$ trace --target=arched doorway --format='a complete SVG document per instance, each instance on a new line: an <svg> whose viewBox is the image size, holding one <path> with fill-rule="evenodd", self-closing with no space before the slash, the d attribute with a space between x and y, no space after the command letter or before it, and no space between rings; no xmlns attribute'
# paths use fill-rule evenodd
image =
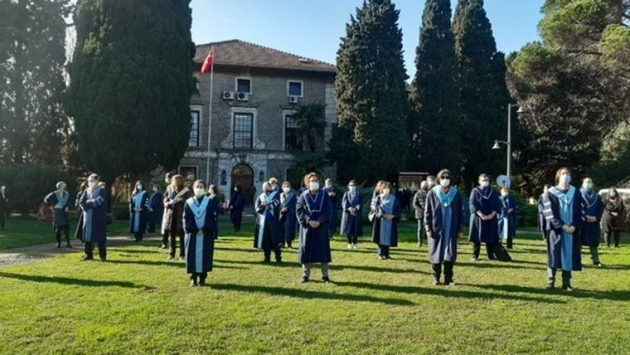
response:
<svg viewBox="0 0 630 355"><path fill-rule="evenodd" d="M240 185L244 195L246 205L249 205L253 203L254 198L256 191L254 185L254 174L252 168L246 164L238 164L232 169L231 180L232 185L230 191L233 191L235 185Z"/></svg>

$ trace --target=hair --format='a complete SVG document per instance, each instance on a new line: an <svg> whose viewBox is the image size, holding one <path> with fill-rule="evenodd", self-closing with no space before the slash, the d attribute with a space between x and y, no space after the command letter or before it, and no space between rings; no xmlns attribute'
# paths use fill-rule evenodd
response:
<svg viewBox="0 0 630 355"><path fill-rule="evenodd" d="M278 182L277 178L273 177L272 176L269 180L269 183L272 185L277 185L278 183Z"/></svg>
<svg viewBox="0 0 630 355"><path fill-rule="evenodd" d="M378 192L382 192L385 188L389 188L391 193L392 188L392 184L390 182L384 181L381 186L381 190Z"/></svg>
<svg viewBox="0 0 630 355"><path fill-rule="evenodd" d="M422 189L426 189L428 186L428 182L426 181L422 181L420 185L421 190Z"/></svg>
<svg viewBox="0 0 630 355"><path fill-rule="evenodd" d="M168 172L165 174L165 178L170 179L173 177L173 173L172 172Z"/></svg>
<svg viewBox="0 0 630 355"><path fill-rule="evenodd" d="M80 184L79 189L79 191L83 191L87 188L88 184L87 185L87 180L85 180Z"/></svg>
<svg viewBox="0 0 630 355"><path fill-rule="evenodd" d="M219 195L219 191L216 185L212 184L208 187L208 189L209 191L216 195ZM205 186L205 181L204 183L204 188ZM197 180L200 181L202 180Z"/></svg>
<svg viewBox="0 0 630 355"><path fill-rule="evenodd" d="M452 179L452 175L449 169L442 169L437 175L438 179L442 180L443 175L444 175L448 174Z"/></svg>
<svg viewBox="0 0 630 355"><path fill-rule="evenodd" d="M182 190L184 187L185 180L183 176L179 174L172 176L171 180L170 185L173 190L178 192Z"/></svg>
<svg viewBox="0 0 630 355"><path fill-rule="evenodd" d="M60 182L57 182L56 187L58 189L62 188L60 187L62 186L66 186L68 185L64 182L62 181L58 181Z"/></svg>
<svg viewBox="0 0 630 355"><path fill-rule="evenodd" d="M134 188L132 194L134 195L138 193L139 193L140 189L138 189L138 185L143 184L141 180L137 180L134 186Z"/></svg>
<svg viewBox="0 0 630 355"><path fill-rule="evenodd" d="M488 179L490 178L488 174L484 173L483 173L479 175L479 179L483 179L488 178Z"/></svg>
<svg viewBox="0 0 630 355"><path fill-rule="evenodd" d="M308 186L310 181L314 176L319 182L320 178L318 174L314 172L309 172L311 173L306 174L303 181L307 188L310 186Z"/></svg>
<svg viewBox="0 0 630 355"><path fill-rule="evenodd" d="M265 188L268 187L269 187L270 190L271 188L271 184L267 181L262 184L262 188L263 192L265 192Z"/></svg>
<svg viewBox="0 0 630 355"><path fill-rule="evenodd" d="M282 183L282 187L286 187L289 186L287 187L292 188L292 186L290 182L289 181L285 181Z"/></svg>
<svg viewBox="0 0 630 355"><path fill-rule="evenodd" d="M385 182L384 180L379 180L376 185L375 187L375 191L379 193L381 193L381 191Z"/></svg>
<svg viewBox="0 0 630 355"><path fill-rule="evenodd" d="M89 175L88 179L93 179L91 180L99 181L100 179L99 175L92 173L94 174Z"/></svg>
<svg viewBox="0 0 630 355"><path fill-rule="evenodd" d="M557 170L555 177L555 183L558 184L559 182L560 177L562 172L565 171L567 171L570 175L571 171L570 169L565 167L561 167L561 168Z"/></svg>
<svg viewBox="0 0 630 355"><path fill-rule="evenodd" d="M581 181L585 182L583 181L590 180L592 183L592 178L588 177L586 177Z"/></svg>
<svg viewBox="0 0 630 355"><path fill-rule="evenodd" d="M331 182L332 185L332 180L330 178L326 178L328 179L325 179L325 183Z"/></svg>
<svg viewBox="0 0 630 355"><path fill-rule="evenodd" d="M356 181L354 180L350 180L348 183L348 185L354 184L356 187Z"/></svg>
<svg viewBox="0 0 630 355"><path fill-rule="evenodd" d="M434 181L436 180L436 177L432 175L428 175L430 176L427 176L426 180L429 180L430 179Z"/></svg>

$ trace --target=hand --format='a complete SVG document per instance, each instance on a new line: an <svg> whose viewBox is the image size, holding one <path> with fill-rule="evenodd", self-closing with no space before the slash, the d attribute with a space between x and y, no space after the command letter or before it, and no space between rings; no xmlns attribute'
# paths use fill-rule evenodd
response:
<svg viewBox="0 0 630 355"><path fill-rule="evenodd" d="M511 214L513 211L513 209L511 208L509 209L508 210L508 214Z"/></svg>
<svg viewBox="0 0 630 355"><path fill-rule="evenodd" d="M595 217L591 216L587 216L586 218L588 222L593 223L597 221L597 219Z"/></svg>
<svg viewBox="0 0 630 355"><path fill-rule="evenodd" d="M427 230L426 232L428 237L430 238L434 238L434 232L431 230Z"/></svg>
<svg viewBox="0 0 630 355"><path fill-rule="evenodd" d="M320 226L320 222L312 220L308 222L309 226L314 229L318 228Z"/></svg>
<svg viewBox="0 0 630 355"><path fill-rule="evenodd" d="M618 213L616 212L611 212L611 215L616 216L618 216Z"/></svg>
<svg viewBox="0 0 630 355"><path fill-rule="evenodd" d="M569 226L567 225L563 225L562 228L563 231L568 232L569 228Z"/></svg>
<svg viewBox="0 0 630 355"><path fill-rule="evenodd" d="M282 208L281 212L285 213L285 211L286 213L288 209L289 208L286 207Z"/></svg>
<svg viewBox="0 0 630 355"><path fill-rule="evenodd" d="M149 212L153 212L153 209L151 208L149 208Z"/></svg>
<svg viewBox="0 0 630 355"><path fill-rule="evenodd" d="M576 231L576 228L574 226L570 226L567 230L567 233L572 234Z"/></svg>

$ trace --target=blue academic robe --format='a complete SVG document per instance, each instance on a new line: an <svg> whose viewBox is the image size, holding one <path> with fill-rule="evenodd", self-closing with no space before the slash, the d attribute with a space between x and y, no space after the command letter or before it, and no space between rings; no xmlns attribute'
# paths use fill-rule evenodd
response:
<svg viewBox="0 0 630 355"><path fill-rule="evenodd" d="M499 233L500 239L506 240L514 238L516 233L517 225L518 207L515 200L511 195L506 197L500 196L501 208L501 213L499 214L498 221ZM513 209L512 213L508 213L509 209Z"/></svg>
<svg viewBox="0 0 630 355"><path fill-rule="evenodd" d="M358 237L363 235L362 220L362 209L364 208L361 193L357 191L352 196L349 191L343 195L342 202L342 209L343 211L341 223L341 233L345 236L354 236ZM350 207L357 209L355 216L352 216L349 211Z"/></svg>
<svg viewBox="0 0 630 355"><path fill-rule="evenodd" d="M602 215L604 211L604 204L600 196L597 191L593 191L589 194L587 190L581 188L580 192L582 199L584 217L583 226L581 233L581 242L583 246L587 246L594 247L599 246L600 242L601 230L600 224ZM595 217L597 220L593 223L586 221L586 215Z"/></svg>
<svg viewBox="0 0 630 355"><path fill-rule="evenodd" d="M398 237L398 223L401 217L402 213L401 207L397 199L394 195L390 195L386 201L382 196L378 196L374 207L375 215L375 220L378 219L379 221L378 225L379 233L373 235L379 238L373 238L372 242L379 245L394 247L397 247ZM392 220L387 220L381 216L384 214L391 214L396 217Z"/></svg>
<svg viewBox="0 0 630 355"><path fill-rule="evenodd" d="M69 215L67 210L69 206L70 198L69 194L70 193L66 192L62 195L60 191L54 191L47 195L44 200L44 203L51 207L53 212L53 227L55 231L62 229L69 229Z"/></svg>
<svg viewBox="0 0 630 355"><path fill-rule="evenodd" d="M83 223L84 219L83 215L83 211L80 205L81 198L84 193L84 191L80 191L77 195L75 202L75 207L77 210L77 225L75 234L75 238L81 240L83 240Z"/></svg>
<svg viewBox="0 0 630 355"><path fill-rule="evenodd" d="M469 203L470 220L469 242L498 243L499 237L498 225L496 216L492 220L484 221L477 215L477 211L481 211L485 215L490 215L493 211L500 215L501 209L501 204L498 193L491 187L484 188L478 187L471 192Z"/></svg>
<svg viewBox="0 0 630 355"><path fill-rule="evenodd" d="M332 212L330 223L328 224L329 232L332 236L337 230L338 216L337 217L338 203L338 193L337 189L333 186L329 187L323 187L323 190L328 194L335 193L335 196L329 196Z"/></svg>
<svg viewBox="0 0 630 355"><path fill-rule="evenodd" d="M184 220L183 226L185 234L186 262L187 273L191 274L196 273L202 273L212 271L215 238L214 233L216 229L214 217L218 208L213 200L206 196L200 198L192 197L187 200L184 207Z"/></svg>
<svg viewBox="0 0 630 355"><path fill-rule="evenodd" d="M552 187L543 198L543 211L546 220L548 232L547 244L548 264L548 268L561 269L567 271L579 271L582 269L581 260L581 244L580 233L583 227L582 214L582 197L577 189L571 186L567 192L563 191L558 187ZM573 225L576 229L572 235L562 230L562 225Z"/></svg>
<svg viewBox="0 0 630 355"><path fill-rule="evenodd" d="M164 195L159 191L152 193L149 203L149 207L152 211L149 212L148 217L148 223L155 223L161 220L163 211L163 201Z"/></svg>
<svg viewBox="0 0 630 355"><path fill-rule="evenodd" d="M107 212L108 214L107 200L107 195L105 189L102 187L98 186L91 189L87 189L81 198L80 205L83 211L83 234L85 242L106 242Z"/></svg>
<svg viewBox="0 0 630 355"><path fill-rule="evenodd" d="M242 192L236 192L231 198L229 204L232 207L230 211L230 219L231 223L237 226L240 226L242 222L242 216L244 208L245 202Z"/></svg>
<svg viewBox="0 0 630 355"><path fill-rule="evenodd" d="M286 212L281 212L280 219L281 226L281 230L283 235L283 240L287 242L292 242L295 238L297 227L296 207L297 203L297 197L296 192L292 191L287 195L281 193L281 207L287 209Z"/></svg>
<svg viewBox="0 0 630 355"><path fill-rule="evenodd" d="M219 231L218 229L219 225L219 217L221 210L221 204L218 198L219 197L215 195L213 196L209 196L216 208L215 207L213 211L214 225L214 239L218 239Z"/></svg>
<svg viewBox="0 0 630 355"><path fill-rule="evenodd" d="M140 191L131 198L129 203L130 219L130 233L144 234L146 230L147 221L148 215L149 201L148 194L145 190ZM139 213L134 210L138 208L142 210Z"/></svg>
<svg viewBox="0 0 630 355"><path fill-rule="evenodd" d="M259 249L264 249L271 248L272 245L279 245L283 243L282 237L282 233L279 220L280 204L280 193L276 190L272 190L268 195L263 192L256 201L256 210L259 215L259 228L255 240L255 247Z"/></svg>
<svg viewBox="0 0 630 355"><path fill-rule="evenodd" d="M313 263L324 263L332 261L329 236L326 226L332 217L332 208L329 196L320 188L314 196L307 190L300 194L297 201L296 212L298 223L300 227L300 246L298 254L298 262L302 264ZM315 229L311 228L308 222L312 220L319 221L321 225Z"/></svg>
<svg viewBox="0 0 630 355"><path fill-rule="evenodd" d="M424 215L424 222L433 232L433 237L428 239L430 262L433 264L438 264L445 261L450 262L455 262L457 258L457 242L458 234L464 229L466 222L463 211L464 211L461 194L456 187L451 187L447 195L441 186L436 186L428 192Z"/></svg>

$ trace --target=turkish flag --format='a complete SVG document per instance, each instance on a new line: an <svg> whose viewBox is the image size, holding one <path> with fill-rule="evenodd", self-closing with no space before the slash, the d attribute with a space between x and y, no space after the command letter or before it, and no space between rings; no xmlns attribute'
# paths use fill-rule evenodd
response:
<svg viewBox="0 0 630 355"><path fill-rule="evenodd" d="M200 72L204 74L210 72L213 65L214 59L214 46L209 52L203 64Z"/></svg>

